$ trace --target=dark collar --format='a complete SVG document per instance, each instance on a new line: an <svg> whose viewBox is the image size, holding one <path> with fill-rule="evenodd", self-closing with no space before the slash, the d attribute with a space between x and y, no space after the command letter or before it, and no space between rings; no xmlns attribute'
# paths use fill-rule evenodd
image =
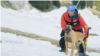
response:
<svg viewBox="0 0 100 56"><path fill-rule="evenodd" d="M78 13L76 10L74 13L74 19L79 18Z"/></svg>
<svg viewBox="0 0 100 56"><path fill-rule="evenodd" d="M73 19L75 19L79 18L78 13L78 11L75 11L74 14L74 18ZM69 15L68 14L69 18L71 18L72 19Z"/></svg>

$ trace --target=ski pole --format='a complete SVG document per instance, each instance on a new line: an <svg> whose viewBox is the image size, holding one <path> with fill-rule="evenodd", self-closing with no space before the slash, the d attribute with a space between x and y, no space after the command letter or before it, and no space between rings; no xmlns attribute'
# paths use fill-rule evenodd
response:
<svg viewBox="0 0 100 56"><path fill-rule="evenodd" d="M87 33L87 37L85 41L85 43L84 54L85 56L86 47L88 43L87 44L88 39L89 29L92 29L92 27L88 27L86 26L84 27L88 30Z"/></svg>
<svg viewBox="0 0 100 56"><path fill-rule="evenodd" d="M79 0L75 7L76 7L76 9L79 4L80 0Z"/></svg>

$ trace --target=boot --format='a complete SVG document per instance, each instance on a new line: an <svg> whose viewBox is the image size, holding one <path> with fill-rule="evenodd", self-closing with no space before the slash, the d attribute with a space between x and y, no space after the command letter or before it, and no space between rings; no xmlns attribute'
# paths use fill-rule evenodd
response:
<svg viewBox="0 0 100 56"><path fill-rule="evenodd" d="M79 56L89 56L89 55L79 52Z"/></svg>
<svg viewBox="0 0 100 56"><path fill-rule="evenodd" d="M66 50L65 49L61 49L61 50L58 51L60 52L66 52Z"/></svg>

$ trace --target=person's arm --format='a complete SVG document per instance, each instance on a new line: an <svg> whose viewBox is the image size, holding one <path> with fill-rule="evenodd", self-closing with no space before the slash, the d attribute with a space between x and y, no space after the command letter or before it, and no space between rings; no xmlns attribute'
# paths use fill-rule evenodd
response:
<svg viewBox="0 0 100 56"><path fill-rule="evenodd" d="M61 17L61 27L65 32L66 21L64 19L64 13Z"/></svg>
<svg viewBox="0 0 100 56"><path fill-rule="evenodd" d="M80 16L79 21L83 28L84 27L84 29L85 37L87 37L87 28L86 30L85 26L87 26L86 22L84 20L80 14Z"/></svg>

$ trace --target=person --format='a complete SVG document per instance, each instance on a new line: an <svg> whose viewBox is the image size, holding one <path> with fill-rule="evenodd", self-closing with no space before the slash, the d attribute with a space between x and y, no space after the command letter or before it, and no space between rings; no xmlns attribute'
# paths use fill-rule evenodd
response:
<svg viewBox="0 0 100 56"><path fill-rule="evenodd" d="M84 27L87 26L86 22L84 20L80 14L79 14L74 5L73 6L72 4L68 6L68 10L61 16L61 26L62 30L60 36L61 36L61 40L60 38L59 44L61 48L60 52L65 52L66 51L65 48L65 40L64 39L65 27L67 24L73 26L73 30L76 31L81 32L85 34L85 36L83 40L85 40L87 36L87 29ZM84 47L83 49L82 42L79 46L80 50L79 52L83 53L84 51ZM84 28L84 33L83 31Z"/></svg>

